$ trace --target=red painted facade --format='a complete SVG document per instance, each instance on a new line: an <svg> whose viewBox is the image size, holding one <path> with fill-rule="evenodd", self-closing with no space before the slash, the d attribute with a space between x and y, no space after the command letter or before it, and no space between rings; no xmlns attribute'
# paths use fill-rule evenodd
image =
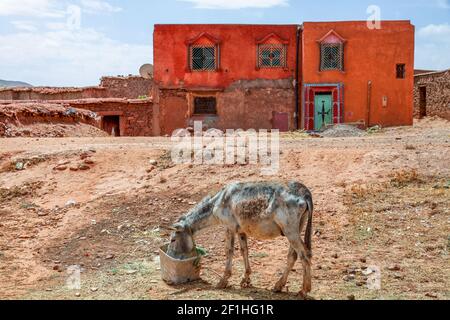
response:
<svg viewBox="0 0 450 320"><path fill-rule="evenodd" d="M296 43L297 25L291 25L164 25L155 25L154 36L154 80L161 87L197 88L201 87L214 88L226 88L234 82L241 80L268 79L285 79L294 77L296 68ZM210 44L214 42L218 43L220 55L219 70L215 72L193 72L189 70L188 57L189 44ZM270 43L287 43L287 68L277 69L257 69L257 44L261 42Z"/></svg>
<svg viewBox="0 0 450 320"><path fill-rule="evenodd" d="M328 94L331 98L332 123L359 123L363 126L380 125L384 126L409 125L413 124L414 26L408 21L383 21L379 30L370 30L365 21L350 22L307 22L302 25L156 25L154 33L154 70L155 90L160 109L160 125L162 134L170 134L173 129L190 125L193 120L208 120L210 125L222 129L264 129L281 128L314 130L317 116L316 95ZM286 67L259 68L258 45L284 45L286 49ZM215 55L217 65L215 70L194 71L191 46L206 46L218 48ZM342 54L338 71L324 68L321 48L322 44L342 46ZM194 113L193 100L199 96L212 96L217 98L217 114L205 117ZM403 78L397 78L397 65L404 65ZM298 92L296 92L295 79L298 74ZM298 109L298 123L295 122Z"/></svg>
<svg viewBox="0 0 450 320"><path fill-rule="evenodd" d="M303 109L303 124L306 129L313 129L313 119L309 118L314 107L314 92L324 90L323 85L332 84L328 89L333 95L334 118L336 123L340 121L348 123L360 122L367 126L379 124L383 126L412 125L413 121L414 48L414 26L408 21L382 21L380 30L372 30L367 27L367 22L363 21L355 22L307 22L303 24L302 41L302 82L304 86L302 103ZM320 71L320 42L332 31L335 36L334 41L344 41L344 71ZM396 75L396 64L405 64L405 78L399 80ZM342 114L335 114L340 110Z"/></svg>

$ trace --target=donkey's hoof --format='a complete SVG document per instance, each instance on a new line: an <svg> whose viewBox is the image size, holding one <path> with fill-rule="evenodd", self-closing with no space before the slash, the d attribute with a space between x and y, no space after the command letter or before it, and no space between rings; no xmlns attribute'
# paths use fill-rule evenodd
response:
<svg viewBox="0 0 450 320"><path fill-rule="evenodd" d="M277 284L272 291L275 293L281 293L283 291L284 285L278 284Z"/></svg>
<svg viewBox="0 0 450 320"><path fill-rule="evenodd" d="M243 279L240 285L242 289L247 289L252 287L251 280L252 279Z"/></svg>
<svg viewBox="0 0 450 320"><path fill-rule="evenodd" d="M308 292L306 292L303 290L301 291L300 291L298 295L299 297L300 298L304 300L308 300L309 296L308 297Z"/></svg>
<svg viewBox="0 0 450 320"><path fill-rule="evenodd" d="M228 286L228 281L222 280L216 287L216 289L222 290L227 288Z"/></svg>

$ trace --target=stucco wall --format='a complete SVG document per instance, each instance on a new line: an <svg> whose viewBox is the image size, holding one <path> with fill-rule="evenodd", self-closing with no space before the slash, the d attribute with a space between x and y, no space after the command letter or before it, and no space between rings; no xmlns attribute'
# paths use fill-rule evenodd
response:
<svg viewBox="0 0 450 320"><path fill-rule="evenodd" d="M379 124L384 126L407 125L412 125L413 121L414 46L414 26L408 21L382 21L381 30L369 30L365 21L359 22L307 22L303 25L302 48L303 46L302 61L303 70L302 75L302 83L344 83L344 122L367 122L368 90L368 81L372 82L370 121L369 125ZM319 71L320 59L320 51L318 41L332 30L348 41L345 44L344 71ZM406 64L406 79L396 79L396 64ZM387 106L383 106L383 97L387 97Z"/></svg>
<svg viewBox="0 0 450 320"><path fill-rule="evenodd" d="M415 76L415 90L414 94L415 108L414 117L420 117L420 94L419 87L426 87L427 103L427 116L438 116L450 120L450 70L442 72L419 75Z"/></svg>
<svg viewBox="0 0 450 320"><path fill-rule="evenodd" d="M160 87L191 88L199 87L218 88L226 88L234 82L240 80L271 79L285 79L294 77L296 68L296 43L297 25L155 25L154 38L154 75L155 81ZM188 46L185 41L193 39L205 32L220 41L220 70L216 72L190 72L188 64ZM274 32L279 37L288 41L287 60L287 68L263 69L257 69L257 41L262 39Z"/></svg>

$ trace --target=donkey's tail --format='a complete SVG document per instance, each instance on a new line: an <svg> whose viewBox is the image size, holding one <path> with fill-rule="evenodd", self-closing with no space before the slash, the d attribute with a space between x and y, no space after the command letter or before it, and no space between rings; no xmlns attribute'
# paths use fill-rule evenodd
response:
<svg viewBox="0 0 450 320"><path fill-rule="evenodd" d="M308 213L308 221L306 230L305 235L305 244L307 248L308 252L308 254L307 252L309 258L312 258L312 243L313 223L313 216L314 208L312 196L308 193L305 197L306 205L307 203Z"/></svg>

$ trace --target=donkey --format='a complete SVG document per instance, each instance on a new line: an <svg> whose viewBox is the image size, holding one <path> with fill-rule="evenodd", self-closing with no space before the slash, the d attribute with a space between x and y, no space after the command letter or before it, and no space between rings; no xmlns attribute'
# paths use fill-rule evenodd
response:
<svg viewBox="0 0 450 320"><path fill-rule="evenodd" d="M226 227L226 249L227 261L224 275L217 287L219 289L225 289L231 277L236 234L238 235L245 266L245 274L241 284L242 289L251 286L251 275L252 271L250 265L247 240L249 236L261 240L273 239L280 236L286 237L290 243L287 267L283 275L274 288L274 292L281 292L286 285L290 273L300 256L304 271L303 290L299 293L305 297L311 290L312 229L313 211L314 209L312 195L308 188L301 183L293 182L289 183L287 187L281 184L266 182L259 182L255 183L234 183L224 188L214 196L208 196L172 227L173 232L169 249L172 255L187 256L195 248L194 236L200 231L213 226L222 225ZM306 224L305 238L303 242L302 234Z"/></svg>

